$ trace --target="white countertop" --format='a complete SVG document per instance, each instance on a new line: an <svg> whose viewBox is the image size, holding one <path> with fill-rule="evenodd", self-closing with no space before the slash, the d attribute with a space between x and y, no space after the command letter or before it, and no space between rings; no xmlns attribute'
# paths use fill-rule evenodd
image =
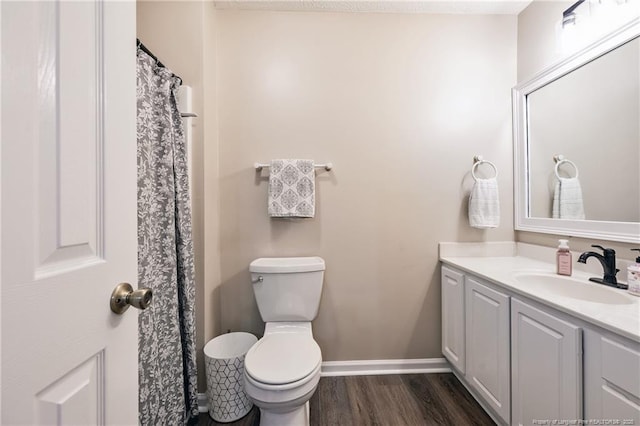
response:
<svg viewBox="0 0 640 426"><path fill-rule="evenodd" d="M444 263L487 280L501 287L613 332L640 343L640 298L629 294L626 290L605 287L611 291L619 293L630 303L618 304L606 304L569 297L554 293L552 288L536 289L529 288L514 277L517 273L536 272L555 274L555 264L525 256L520 252L528 252L518 243L514 248L510 256L508 250L493 250L483 251L480 256L476 256L478 245L474 245L475 250L467 251L474 255L468 256L462 255L467 250L460 250L458 245L456 250L443 250L441 245L440 260ZM604 286L587 280L595 274L574 269L572 277L581 281L576 286ZM556 250L550 249L544 250L550 250L553 255ZM496 256L491 255L491 251L496 252ZM577 287L576 292L581 290Z"/></svg>

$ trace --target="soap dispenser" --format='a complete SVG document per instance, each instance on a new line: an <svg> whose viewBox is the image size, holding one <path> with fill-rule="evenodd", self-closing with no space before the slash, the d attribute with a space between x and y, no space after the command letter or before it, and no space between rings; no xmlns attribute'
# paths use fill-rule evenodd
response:
<svg viewBox="0 0 640 426"><path fill-rule="evenodd" d="M557 274L562 275L571 276L572 272L572 255L569 248L568 244L568 240L564 239L560 239L556 257L557 263Z"/></svg>
<svg viewBox="0 0 640 426"><path fill-rule="evenodd" d="M630 264L627 271L628 292L633 295L640 296L640 256L635 258L635 263ZM632 251L636 251L640 252L640 249L631 249Z"/></svg>

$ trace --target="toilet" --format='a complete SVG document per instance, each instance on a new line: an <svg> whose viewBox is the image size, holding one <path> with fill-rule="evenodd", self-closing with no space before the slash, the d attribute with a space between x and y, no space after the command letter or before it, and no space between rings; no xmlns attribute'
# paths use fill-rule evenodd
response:
<svg viewBox="0 0 640 426"><path fill-rule="evenodd" d="M311 321L317 316L321 295L325 265L321 257L291 257L287 258L262 258L252 261L249 268L255 297L265 327L264 336L250 348L245 357L244 381L246 394L260 410L260 426L272 426L309 425L309 401L318 386L322 357L320 348L313 338Z"/></svg>

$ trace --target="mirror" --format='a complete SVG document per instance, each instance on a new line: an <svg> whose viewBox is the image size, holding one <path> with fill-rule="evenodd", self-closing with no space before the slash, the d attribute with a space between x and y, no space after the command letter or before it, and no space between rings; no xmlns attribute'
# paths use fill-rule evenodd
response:
<svg viewBox="0 0 640 426"><path fill-rule="evenodd" d="M615 33L543 72L531 80L513 89L515 161L515 192L516 229L523 230L628 242L640 242L640 53L639 22L635 20Z"/></svg>

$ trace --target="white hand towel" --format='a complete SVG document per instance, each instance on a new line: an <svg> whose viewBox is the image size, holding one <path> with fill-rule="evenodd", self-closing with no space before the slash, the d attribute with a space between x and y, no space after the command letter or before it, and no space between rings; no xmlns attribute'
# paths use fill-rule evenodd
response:
<svg viewBox="0 0 640 426"><path fill-rule="evenodd" d="M271 160L270 167L268 206L268 214L272 217L293 217L310 218L315 216L315 173L314 160L290 159Z"/></svg>
<svg viewBox="0 0 640 426"><path fill-rule="evenodd" d="M578 178L565 178L561 177L556 182L554 193L552 217L555 219L566 219L581 220L585 219L583 200L581 186Z"/></svg>
<svg viewBox="0 0 640 426"><path fill-rule="evenodd" d="M469 199L469 222L471 227L483 229L490 228L495 228L499 226L500 220L500 216L499 193L497 181L494 177L487 179L477 179L471 192Z"/></svg>

